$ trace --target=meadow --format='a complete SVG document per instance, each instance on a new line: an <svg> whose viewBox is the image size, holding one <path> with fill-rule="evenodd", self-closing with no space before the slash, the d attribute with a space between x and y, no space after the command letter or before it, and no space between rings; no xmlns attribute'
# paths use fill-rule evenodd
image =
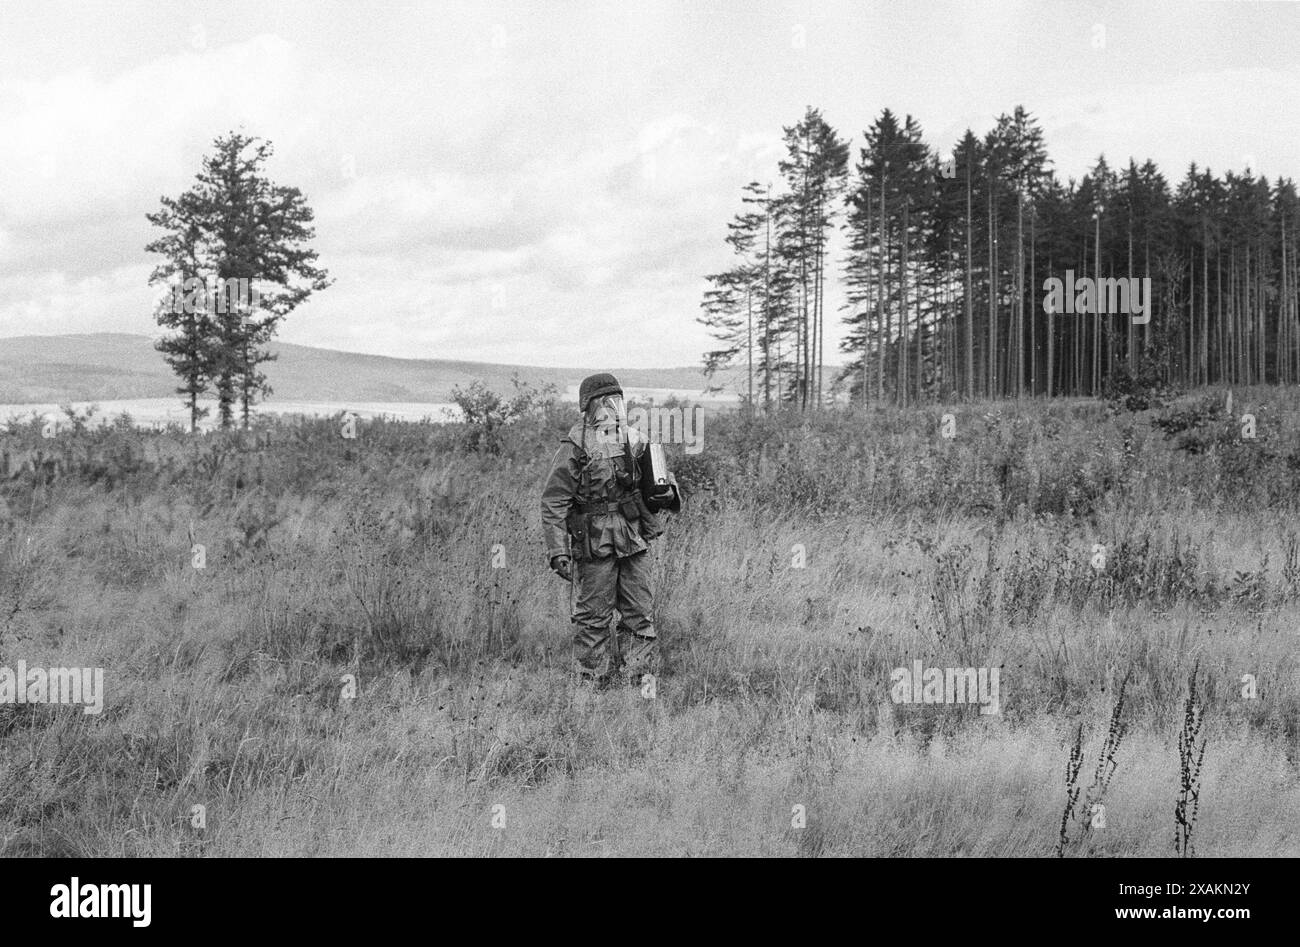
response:
<svg viewBox="0 0 1300 947"><path fill-rule="evenodd" d="M254 432L187 435L72 423L45 439L37 421L9 423L0 443L28 458L0 486L0 666L103 667L104 711L96 716L71 705L0 704L0 856L273 855L1279 856L1300 854L1300 392L1256 389L1200 392L1136 413L1088 399L831 410L811 416L709 416L701 454L668 451L688 502L654 549L663 668L652 688L576 688L569 677L569 586L548 571L540 536L538 491L574 408L551 405L489 436L459 424L362 421L344 438L339 419L260 419ZM1000 668L1000 713L968 705L894 703L890 672L918 660L926 666Z"/></svg>

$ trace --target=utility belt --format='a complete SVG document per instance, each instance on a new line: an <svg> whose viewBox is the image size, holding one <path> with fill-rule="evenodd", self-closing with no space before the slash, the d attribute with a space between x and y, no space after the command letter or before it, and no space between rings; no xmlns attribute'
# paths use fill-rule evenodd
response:
<svg viewBox="0 0 1300 947"><path fill-rule="evenodd" d="M617 501L595 501L574 504L574 508L587 515L605 514L617 512L623 513L627 518L632 519L638 518L639 512L634 497L630 494L626 497Z"/></svg>
<svg viewBox="0 0 1300 947"><path fill-rule="evenodd" d="M566 519L566 527L572 541L572 553L578 560L591 560L594 556L593 517L604 514L620 513L631 523L650 515L639 492L634 491L617 500L586 501L574 503Z"/></svg>

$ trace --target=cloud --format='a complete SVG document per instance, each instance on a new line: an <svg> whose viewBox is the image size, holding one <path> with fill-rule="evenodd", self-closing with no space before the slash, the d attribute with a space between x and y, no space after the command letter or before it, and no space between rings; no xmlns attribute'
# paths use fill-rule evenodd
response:
<svg viewBox="0 0 1300 947"><path fill-rule="evenodd" d="M0 275L0 328L15 327L9 335L82 333L112 331L150 332L153 291L144 287L151 267L145 263L109 269L91 276L70 279L62 270L48 270L39 274ZM146 318L132 318L126 314L143 312Z"/></svg>
<svg viewBox="0 0 1300 947"><path fill-rule="evenodd" d="M917 115L933 144L948 146L968 125L981 135L1020 99L1039 117L1059 172L1078 176L1104 151L1113 164L1150 155L1174 181L1189 162L1239 168L1248 154L1269 174L1294 174L1300 84L1283 41L1237 45L1243 30L1221 29L1225 54L1211 64L1186 55L1168 15L1158 19L1158 42L1146 49L1148 12L1106 11L1107 47L1093 51L1094 10L1066 13L1027 4L971 14L832 3L815 15L745 10L683 14L680 6L651 4L614 12L478 4L392 7L381 16L362 8L279 5L211 8L197 24L189 10L126 11L61 37L49 31L43 9L5 28L7 48L0 78L0 335L99 330L154 333L147 213L189 185L214 137L234 128L275 142L269 176L302 189L316 213L316 247L336 283L289 317L284 340L373 352L566 365L694 363L712 343L696 321L705 275L730 264L725 232L747 181L777 184L781 126L794 123L807 103L819 105L858 151L862 131L883 106ZM1025 43L1007 26L1027 20L1053 42ZM807 49L791 49L792 25L807 26ZM827 354L835 352L840 326L828 318ZM830 279L827 314L839 305L839 281ZM1225 10L1219 15L1249 19L1263 14Z"/></svg>
<svg viewBox="0 0 1300 947"><path fill-rule="evenodd" d="M291 44L273 36L262 36L220 49L172 53L104 81L85 68L44 82L6 80L0 83L0 123L7 131L0 143L0 159L7 171L0 183L0 206L6 214L25 219L71 223L107 209L135 208L156 201L159 192L191 178L197 166L196 155L219 133L242 124L253 128L290 125L289 141L293 141L293 102L301 88L302 67Z"/></svg>
<svg viewBox="0 0 1300 947"><path fill-rule="evenodd" d="M1126 165L1130 156L1140 164L1150 156L1175 185L1192 161L1221 173L1226 170L1241 171L1253 161L1256 174L1295 176L1299 173L1292 144L1300 134L1300 69L1242 68L1189 73L1155 83L1106 86L1057 100L1037 116L1045 129L1048 149L1056 156L1059 175L1081 177L1103 151L1112 167Z"/></svg>
<svg viewBox="0 0 1300 947"><path fill-rule="evenodd" d="M693 362L704 339L693 324L704 261L726 255L721 240L731 207L722 197L771 159L776 135L732 136L680 109L637 123L608 123L563 106L526 114L527 102L547 100L538 78L557 72L517 31L504 49L485 45L482 64L460 71L434 95L417 80L368 67L313 71L299 46L273 34L220 46L210 36L107 77L85 68L39 81L0 80L0 120L19 133L0 142L0 161L15 171L0 183L0 259L5 271L0 334L109 330L155 333L148 275L155 262L142 249L155 234L143 215L189 185L213 136L233 127L272 138L277 148L268 170L276 181L302 186L316 212L317 250L337 282L293 315L284 328L285 340L379 352L571 363L583 351L595 356L628 322L687 317L674 339L646 336L647 359ZM497 113L474 108L473 90L484 86L508 90L520 100ZM563 115L578 122L556 138L548 127ZM405 104L397 113L375 105L393 98Z"/></svg>

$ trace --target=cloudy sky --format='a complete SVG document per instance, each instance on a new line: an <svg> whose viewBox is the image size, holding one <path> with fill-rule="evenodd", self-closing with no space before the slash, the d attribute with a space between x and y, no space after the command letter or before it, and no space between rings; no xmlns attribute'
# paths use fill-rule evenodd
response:
<svg viewBox="0 0 1300 947"><path fill-rule="evenodd" d="M705 274L728 265L725 230L746 180L774 180L781 130L813 103L854 144L881 107L917 116L931 144L946 150L968 126L982 135L998 115L1022 103L1040 119L1058 174L1077 177L1103 152L1113 164L1151 157L1175 180L1190 162L1300 178L1300 4L1004 2L768 3L370 2L73 3L3 0L0 23L0 337L102 331L152 333L148 211L187 187L213 137L235 128L273 141L272 179L302 188L317 213L317 250L337 283L289 317L280 336L286 341L369 353L563 366L696 364L709 339L695 322Z"/></svg>

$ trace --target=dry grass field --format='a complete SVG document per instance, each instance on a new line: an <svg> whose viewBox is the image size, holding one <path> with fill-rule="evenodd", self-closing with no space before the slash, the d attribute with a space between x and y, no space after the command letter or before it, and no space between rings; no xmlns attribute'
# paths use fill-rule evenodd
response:
<svg viewBox="0 0 1300 947"><path fill-rule="evenodd" d="M1293 389L1236 390L1232 417L1223 414L1224 392L1198 391L1170 407L1129 414L1092 401L1010 402L763 419L709 417L701 454L669 450L688 505L655 549L664 668L653 689L583 690L568 680L568 586L547 571L540 537L537 495L566 413L554 407L469 450L465 426L363 421L348 440L337 421L267 422L251 435L162 435L119 425L41 435L38 424L12 424L2 443L23 463L0 487L0 665L104 668L103 713L56 705L0 704L0 855L671 855L1300 855L1300 397ZM1000 668L999 714L964 705L894 703L890 672L918 660L926 666ZM1256 417L1255 438L1241 437L1240 414Z"/></svg>

